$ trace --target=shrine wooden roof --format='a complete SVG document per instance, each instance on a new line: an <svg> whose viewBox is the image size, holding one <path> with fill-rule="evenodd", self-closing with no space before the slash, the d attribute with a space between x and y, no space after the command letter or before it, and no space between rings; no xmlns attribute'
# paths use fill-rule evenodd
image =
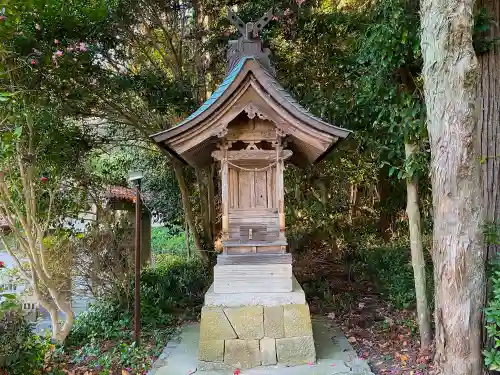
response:
<svg viewBox="0 0 500 375"><path fill-rule="evenodd" d="M220 133L227 129L228 123L240 113L251 111L254 117L256 112L260 118L265 118L275 123L276 127L280 129L286 138L289 147L295 154L290 160L297 165L314 163L325 155L341 140L349 136L349 130L330 124L315 116L297 102L253 56L245 56L238 62L208 99L194 112L179 124L171 128L152 135L153 139L172 154L189 164L196 165L204 165L209 164L213 161L209 153L214 150Z"/></svg>

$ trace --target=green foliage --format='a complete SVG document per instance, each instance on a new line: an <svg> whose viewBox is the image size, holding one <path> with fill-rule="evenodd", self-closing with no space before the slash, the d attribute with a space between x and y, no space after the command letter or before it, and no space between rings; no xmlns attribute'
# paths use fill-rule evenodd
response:
<svg viewBox="0 0 500 375"><path fill-rule="evenodd" d="M141 310L147 324L155 325L164 320L169 321L170 315L175 314L196 315L203 301L203 297L206 290L210 284L210 273L203 265L199 259L194 259L188 260L182 257L174 256L166 254L156 255L155 266L144 271L141 276Z"/></svg>
<svg viewBox="0 0 500 375"><path fill-rule="evenodd" d="M499 42L499 38L492 38L489 33L493 28L497 27L496 23L495 18L488 13L486 8L481 8L475 15L473 34L473 43L474 49L477 55L480 55L486 53L494 48Z"/></svg>
<svg viewBox="0 0 500 375"><path fill-rule="evenodd" d="M186 239L186 234L184 228L177 226L170 226L168 227L153 227L151 237L151 246L153 254L160 254L164 253L174 255L187 256ZM192 250L194 247L194 242L192 236L190 236L190 245Z"/></svg>
<svg viewBox="0 0 500 375"><path fill-rule="evenodd" d="M496 371L500 370L500 257L498 256L493 259L490 265L490 275L489 279L491 284L490 293L488 300L487 306L484 311L486 320L486 333L488 338L487 343L488 343L487 347L483 352L486 367L491 370Z"/></svg>
<svg viewBox="0 0 500 375"><path fill-rule="evenodd" d="M411 257L409 245L406 241L400 241L389 245L366 245L360 249L357 255L359 264L358 266L366 277L374 279L375 282L384 296L389 301L397 308L408 308L416 304L413 270L411 262ZM427 251L427 257L426 261L427 289L428 296L432 296L433 285L432 278L432 262Z"/></svg>
<svg viewBox="0 0 500 375"><path fill-rule="evenodd" d="M209 273L199 260L190 260L165 254L158 257L155 266L144 270L141 275L141 320L142 332L141 341L146 344L138 346L132 341L133 314L131 306L123 306L117 299L101 299L90 307L88 311L82 313L77 318L65 346L59 349L58 355L61 362L68 357L72 363L83 365L100 370L104 375L117 368L130 368L133 373L142 373L152 365L151 358L159 355L165 343L180 319L187 318L195 318L202 303L204 293L210 282ZM118 344L110 346L110 342Z"/></svg>
<svg viewBox="0 0 500 375"><path fill-rule="evenodd" d="M35 335L32 331L32 325L26 322L22 314L19 309L12 309L8 312L4 313L0 320L0 370L4 370L13 375L40 374L44 363L45 353L49 350L50 344L49 339L42 336Z"/></svg>
<svg viewBox="0 0 500 375"><path fill-rule="evenodd" d="M70 362L79 365L84 365L99 371L99 374L107 374L116 368L129 368L135 373L141 373L151 366L151 357L159 354L168 336L171 332L171 327L157 325L153 331L147 317L142 316L141 323L143 327L141 339L148 345L138 346L132 341L132 314L128 311L124 310L114 301L102 300L91 306L89 310L79 315L72 330L65 347L60 348L55 359L63 360L64 356L69 356ZM117 343L110 347L109 342Z"/></svg>
<svg viewBox="0 0 500 375"><path fill-rule="evenodd" d="M115 301L103 300L90 306L88 310L79 314L68 338L67 345L76 345L93 340L125 339L130 333L126 331L132 326L132 317L128 312L124 312L122 308Z"/></svg>

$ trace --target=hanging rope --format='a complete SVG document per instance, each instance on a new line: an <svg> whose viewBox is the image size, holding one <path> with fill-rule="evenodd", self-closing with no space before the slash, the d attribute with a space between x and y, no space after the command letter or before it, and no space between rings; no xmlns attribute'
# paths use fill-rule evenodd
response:
<svg viewBox="0 0 500 375"><path fill-rule="evenodd" d="M236 168L240 170L247 171L251 172L251 171L255 172L259 172L268 170L270 169L278 163L276 162L274 162L265 167L261 168L245 168L232 163L229 161L227 161L228 164L235 168Z"/></svg>

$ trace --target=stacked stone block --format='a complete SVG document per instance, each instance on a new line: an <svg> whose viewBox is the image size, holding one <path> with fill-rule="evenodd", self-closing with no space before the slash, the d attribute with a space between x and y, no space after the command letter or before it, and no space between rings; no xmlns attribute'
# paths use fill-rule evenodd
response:
<svg viewBox="0 0 500 375"><path fill-rule="evenodd" d="M309 308L307 304L291 304L275 306L251 306L229 307L206 306L202 309L200 332L199 369L239 368L244 369L260 366L274 365L278 363L286 365L297 365L316 361L315 352Z"/></svg>

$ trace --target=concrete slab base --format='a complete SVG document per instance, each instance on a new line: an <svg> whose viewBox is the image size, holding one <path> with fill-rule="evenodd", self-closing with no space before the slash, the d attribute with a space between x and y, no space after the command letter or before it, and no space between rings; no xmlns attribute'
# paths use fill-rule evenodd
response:
<svg viewBox="0 0 500 375"><path fill-rule="evenodd" d="M241 370L242 375L367 375L372 375L368 365L364 360L359 359L341 331L335 328L330 328L327 322L322 319L313 319L312 323L316 349L317 362L311 364L289 367L282 365L261 366L246 370ZM148 375L186 375L190 374L211 375L232 375L235 369L230 366L223 366L219 369L215 368L204 370L198 369L198 355L200 332L198 323L184 326L179 336L169 342L164 351Z"/></svg>

